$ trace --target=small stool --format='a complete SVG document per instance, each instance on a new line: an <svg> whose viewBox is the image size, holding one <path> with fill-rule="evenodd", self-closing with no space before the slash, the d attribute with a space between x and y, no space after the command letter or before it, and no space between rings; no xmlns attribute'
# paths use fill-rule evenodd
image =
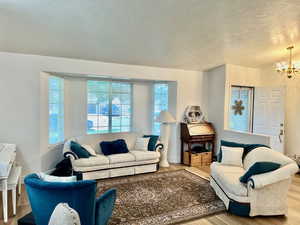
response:
<svg viewBox="0 0 300 225"><path fill-rule="evenodd" d="M13 215L16 215L16 198L17 184L18 186L18 193L20 196L21 192L21 167L19 166L15 167L12 167L12 168L9 175L7 182L7 190L11 190L12 192L13 213ZM1 185L0 187L0 191L3 191L3 187ZM8 207L4 205L3 205L3 207Z"/></svg>

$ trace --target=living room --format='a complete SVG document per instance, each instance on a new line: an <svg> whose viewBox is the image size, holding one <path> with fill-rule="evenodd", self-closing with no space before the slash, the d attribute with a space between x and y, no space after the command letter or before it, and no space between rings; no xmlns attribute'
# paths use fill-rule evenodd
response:
<svg viewBox="0 0 300 225"><path fill-rule="evenodd" d="M160 2L144 1L76 1L71 3L66 1L14 1L2 0L0 4L0 25L2 32L0 39L0 125L0 169L0 178L2 195L0 207L0 223L49 225L72 224L246 224L297 224L300 218L297 212L299 179L298 170L299 157L298 118L300 93L298 72L300 55L299 42L299 3L289 0L279 0L274 2L250 1L166 1ZM66 197L63 188L89 184L94 191L72 190L74 195ZM241 176L259 169L266 170L250 177L244 183L239 180ZM113 143L122 148L119 152L113 152ZM50 202L39 210L40 202ZM65 214L72 212L73 221ZM42 190L42 194L36 190L37 185ZM94 202L87 202L88 197Z"/></svg>

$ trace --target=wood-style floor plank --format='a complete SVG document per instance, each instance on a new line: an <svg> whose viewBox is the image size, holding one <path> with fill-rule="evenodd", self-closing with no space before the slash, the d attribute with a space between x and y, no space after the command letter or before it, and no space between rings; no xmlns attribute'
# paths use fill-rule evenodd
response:
<svg viewBox="0 0 300 225"><path fill-rule="evenodd" d="M246 218L233 215L226 212L190 221L180 224L183 225L296 225L300 224L300 176L296 175L292 182L288 195L288 202L289 210L287 216L265 217ZM17 220L26 214L31 211L26 195L24 187L22 187L22 192L21 196L17 200L17 215L15 216L12 215L12 208L10 194L9 192L9 220L7 225L17 225ZM188 167L183 165L177 164L173 164L168 168L161 168L158 172L171 171L181 169L187 169L192 172L196 173L205 178L209 176L209 167L200 168ZM4 225L2 211L2 200L0 194L0 225Z"/></svg>

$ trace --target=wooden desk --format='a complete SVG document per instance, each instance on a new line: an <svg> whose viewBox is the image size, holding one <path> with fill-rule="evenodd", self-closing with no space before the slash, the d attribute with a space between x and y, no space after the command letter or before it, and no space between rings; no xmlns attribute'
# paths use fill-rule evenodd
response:
<svg viewBox="0 0 300 225"><path fill-rule="evenodd" d="M207 166L211 163L214 156L215 140L215 132L212 123L196 124L191 124L181 123L181 162L186 165L193 166ZM193 145L197 145L202 146L202 149L206 151L197 153L192 151ZM185 145L189 146L185 151Z"/></svg>

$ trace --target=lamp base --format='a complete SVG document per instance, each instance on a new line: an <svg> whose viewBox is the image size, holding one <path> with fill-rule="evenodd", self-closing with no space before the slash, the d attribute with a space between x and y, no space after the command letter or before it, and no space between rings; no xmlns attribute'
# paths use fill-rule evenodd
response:
<svg viewBox="0 0 300 225"><path fill-rule="evenodd" d="M169 167L170 166L167 160L163 160L165 161L160 161L159 166L162 167Z"/></svg>
<svg viewBox="0 0 300 225"><path fill-rule="evenodd" d="M170 133L170 125L167 123L162 123L160 127L161 136L161 140L164 146L164 148L162 152L161 153L160 163L160 167L169 167L168 158L168 148Z"/></svg>

